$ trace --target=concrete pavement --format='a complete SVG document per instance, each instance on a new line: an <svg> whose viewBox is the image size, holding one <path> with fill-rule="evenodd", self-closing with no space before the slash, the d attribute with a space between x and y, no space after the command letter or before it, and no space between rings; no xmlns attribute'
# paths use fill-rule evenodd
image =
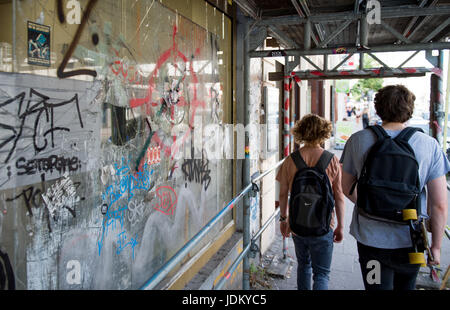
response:
<svg viewBox="0 0 450 310"><path fill-rule="evenodd" d="M344 239L342 243L335 243L334 245L330 279L329 286L329 290L363 290L364 288L359 265L355 239L349 234L349 227L353 210L353 204L346 198L346 203ZM285 279L280 278L268 277L273 289L280 290L297 290L297 285L296 281L297 277L297 263L295 254L295 250L292 238L287 238L287 258L290 262L290 268ZM275 255L281 264L283 239L279 230L279 226L277 222L277 232L276 237L270 248L264 254L262 258L263 267L269 266Z"/></svg>
<svg viewBox="0 0 450 310"><path fill-rule="evenodd" d="M332 263L329 286L329 290L364 290L364 287L358 260L356 241L349 233L349 227L351 222L353 209L353 204L346 197L345 227L343 243L334 243ZM287 258L289 265L289 269L285 278L272 277L267 275L267 267L269 267L274 259L283 264L282 253L283 238L279 230L279 226L277 221L277 230L276 237L270 248L263 255L261 259L261 266L265 271L264 280L255 283L254 289L297 290L297 285L296 281L297 277L297 264L294 246L292 238L288 238L287 243ZM444 236L443 244L441 252L441 263L442 275L450 264L450 240ZM421 268L417 283L417 288L427 288L438 287L438 285L429 280L429 268ZM342 151L336 150L331 150L340 158ZM448 219L446 224L450 225L450 219Z"/></svg>

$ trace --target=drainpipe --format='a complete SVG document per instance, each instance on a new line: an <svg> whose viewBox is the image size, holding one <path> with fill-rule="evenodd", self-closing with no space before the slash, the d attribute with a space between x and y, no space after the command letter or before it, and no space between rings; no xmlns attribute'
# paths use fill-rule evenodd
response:
<svg viewBox="0 0 450 310"><path fill-rule="evenodd" d="M244 125L246 129L250 122L250 62L251 60L249 55L250 49L250 39L244 39ZM245 248L251 243L250 232L250 196L245 194L243 206L243 248ZM243 168L243 188L249 185L251 181L250 176L250 155L249 134L248 130L245 130L245 156ZM249 257L245 256L243 260L243 290L250 290L250 266ZM244 27L246 35L250 30L250 20L246 19Z"/></svg>

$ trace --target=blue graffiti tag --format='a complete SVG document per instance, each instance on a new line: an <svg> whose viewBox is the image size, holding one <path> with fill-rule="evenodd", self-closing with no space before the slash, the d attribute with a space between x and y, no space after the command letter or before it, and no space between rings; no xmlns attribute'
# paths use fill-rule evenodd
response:
<svg viewBox="0 0 450 310"><path fill-rule="evenodd" d="M137 244L138 244L137 239L137 233L135 237L136 238L131 238L131 240L129 242L125 243L125 242L127 239L126 231L122 231L119 235L118 233L118 239L117 244L118 242L118 247L116 251L117 254L120 254L125 247L131 246L132 250L133 258L134 260L134 249Z"/></svg>
<svg viewBox="0 0 450 310"><path fill-rule="evenodd" d="M116 176L118 176L118 180L112 185L108 186L105 192L102 196L104 201L109 200L108 208L110 207L127 193L128 195L128 202L133 198L134 194L137 190L144 190L148 191L151 187L151 175L153 175L153 170L149 170L148 164L146 162L143 166L142 170L132 174L129 165L129 160L128 164L123 157L122 160L122 166L119 168L115 163L116 172Z"/></svg>
<svg viewBox="0 0 450 310"><path fill-rule="evenodd" d="M125 212L128 211L128 205L122 206L115 210L113 208L115 203L126 195L128 203L133 198L136 191L141 190L147 191L151 189L151 177L153 174L153 170L150 171L148 165L145 163L140 171L133 173L129 165L130 161L127 162L123 157L120 166L116 164L114 165L117 179L114 184L108 186L102 196L104 203L106 200L107 209L107 210L103 220L102 227L101 237L98 243L98 252L100 257L103 246L104 239L108 234L109 230L113 231L117 229L120 223L120 232L117 236L117 245L116 254L120 254L126 247L131 247L134 260L134 250L137 243L137 234L127 242L127 232L124 228L124 224Z"/></svg>
<svg viewBox="0 0 450 310"><path fill-rule="evenodd" d="M124 216L125 212L128 208L128 206L126 206L114 211L108 210L103 221L102 226L102 233L100 241L98 241L98 248L99 256L100 256L103 245L104 238L108 235L109 228L111 227L111 231L112 231L116 230L117 223L121 224L120 225L120 229L123 230L124 228Z"/></svg>

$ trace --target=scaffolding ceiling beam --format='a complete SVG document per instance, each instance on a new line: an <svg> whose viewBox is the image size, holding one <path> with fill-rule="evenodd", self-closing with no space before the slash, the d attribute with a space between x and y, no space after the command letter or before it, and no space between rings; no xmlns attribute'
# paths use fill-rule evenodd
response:
<svg viewBox="0 0 450 310"><path fill-rule="evenodd" d="M327 55L358 53L362 53L393 52L411 51L432 50L441 50L450 49L450 42L430 42L428 43L399 44L372 46L368 49L353 47L327 48L318 48L307 50L296 49L280 50L267 50L250 52L249 55L252 58L275 57L298 56Z"/></svg>
<svg viewBox="0 0 450 310"><path fill-rule="evenodd" d="M395 77L399 78L412 77L419 77L424 76L428 73L433 71L433 69L418 67L412 67L410 68L377 68L358 70L323 71L302 71L292 72L290 76L298 80L327 80L354 79L377 78L391 78ZM269 81L282 81L285 76L285 72L269 72Z"/></svg>
<svg viewBox="0 0 450 310"><path fill-rule="evenodd" d="M361 12L356 13L353 11L346 11L348 12L326 13L311 15L308 17L301 17L298 15L292 15L276 17L264 18L260 20L260 25L294 25L303 24L308 21L315 23L328 23L343 20L351 20L355 21L362 17L365 14ZM439 6L427 7L423 8L406 6L407 7L395 7L381 8L381 13L380 15L382 19L400 18L407 17L434 16L450 15L450 5L441 5Z"/></svg>

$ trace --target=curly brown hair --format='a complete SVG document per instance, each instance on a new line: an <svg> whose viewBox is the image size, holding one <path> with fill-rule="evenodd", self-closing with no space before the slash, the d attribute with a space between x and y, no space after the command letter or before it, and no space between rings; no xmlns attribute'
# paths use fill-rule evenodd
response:
<svg viewBox="0 0 450 310"><path fill-rule="evenodd" d="M296 122L295 126L291 130L293 136L295 140L298 144L304 143L310 145L321 144L331 137L332 130L332 126L331 122L315 114L308 114L300 120Z"/></svg>
<svg viewBox="0 0 450 310"><path fill-rule="evenodd" d="M404 123L408 121L412 117L414 110L415 95L404 86L402 85L393 85L387 86L379 90L375 97L374 103L376 112L381 119L385 122L397 122Z"/></svg>

